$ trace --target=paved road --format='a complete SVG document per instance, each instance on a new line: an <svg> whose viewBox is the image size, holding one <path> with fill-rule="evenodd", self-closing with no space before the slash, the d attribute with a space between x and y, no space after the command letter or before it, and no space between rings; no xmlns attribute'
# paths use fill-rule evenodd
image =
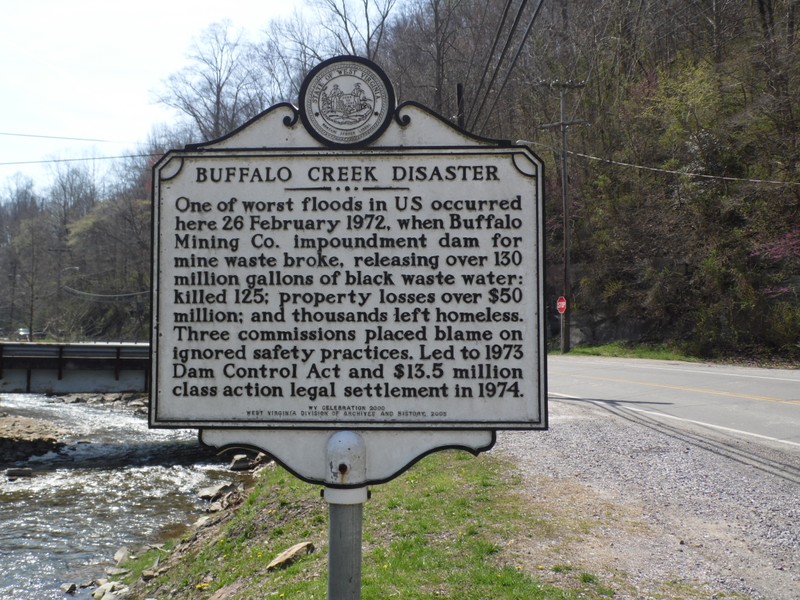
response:
<svg viewBox="0 0 800 600"><path fill-rule="evenodd" d="M576 398L656 418L666 423L708 426L716 430L780 445L784 451L800 453L800 370L752 368L666 361L551 355L548 359L549 394L555 398Z"/></svg>

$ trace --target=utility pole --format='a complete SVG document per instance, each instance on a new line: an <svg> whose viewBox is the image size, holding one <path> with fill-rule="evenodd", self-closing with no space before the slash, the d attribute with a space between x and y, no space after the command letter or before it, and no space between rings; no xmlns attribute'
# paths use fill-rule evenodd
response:
<svg viewBox="0 0 800 600"><path fill-rule="evenodd" d="M561 353L568 353L570 349L570 313L573 302L570 292L570 233L568 196L567 131L569 126L586 123L582 120L566 121L565 110L566 91L570 89L577 89L584 86L585 82L565 82L556 81L552 82L539 84L559 89L560 97L560 122L542 125L541 129L561 128L561 186L563 221L563 295L567 300L567 309L560 314L561 328L560 347Z"/></svg>

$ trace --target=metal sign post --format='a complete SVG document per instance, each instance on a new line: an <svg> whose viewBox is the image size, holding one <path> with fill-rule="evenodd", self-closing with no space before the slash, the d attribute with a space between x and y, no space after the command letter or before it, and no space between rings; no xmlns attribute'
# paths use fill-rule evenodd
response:
<svg viewBox="0 0 800 600"><path fill-rule="evenodd" d="M203 442L220 448L248 446L266 452L302 480L323 485L331 514L330 597L355 598L360 584L361 509L369 486L389 481L431 451L457 447L477 454L492 447L497 429L543 429L547 428L542 161L526 146L474 137L413 102L396 107L390 81L375 64L357 57L336 57L313 69L302 85L298 106L278 104L222 139L168 152L154 168L153 301L151 427L199 427Z"/></svg>
<svg viewBox="0 0 800 600"><path fill-rule="evenodd" d="M324 498L329 504L329 547L328 596L329 600L356 600L361 597L361 564L363 516L363 505L368 498L367 486L343 489L327 486L324 492ZM327 462L329 469L329 484L334 485L359 484L367 479L366 458L366 445L362 437L357 433L348 431L334 433L327 443Z"/></svg>
<svg viewBox="0 0 800 600"><path fill-rule="evenodd" d="M567 310L568 306L566 297L560 296L557 300L556 305L557 311L560 316L561 337L562 343L562 352L567 352L569 348L565 348L562 341L567 339L569 335L569 329L567 317Z"/></svg>

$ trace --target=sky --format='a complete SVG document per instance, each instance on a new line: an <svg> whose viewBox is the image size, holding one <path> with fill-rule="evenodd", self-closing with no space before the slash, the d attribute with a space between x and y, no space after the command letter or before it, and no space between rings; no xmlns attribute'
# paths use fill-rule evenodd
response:
<svg viewBox="0 0 800 600"><path fill-rule="evenodd" d="M271 19L288 17L302 4L300 0L0 0L0 197L16 172L34 178L37 191L43 192L51 180L55 168L63 168L65 164L18 164L61 159L113 156L135 152L156 125L173 123L177 113L152 100L166 78L188 64L186 57L192 43L211 24L227 19L255 40ZM104 141L77 141L53 137Z"/></svg>

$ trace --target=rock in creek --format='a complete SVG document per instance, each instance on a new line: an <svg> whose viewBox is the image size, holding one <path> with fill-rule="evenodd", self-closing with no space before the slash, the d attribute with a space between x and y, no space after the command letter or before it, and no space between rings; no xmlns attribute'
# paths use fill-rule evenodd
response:
<svg viewBox="0 0 800 600"><path fill-rule="evenodd" d="M97 589L92 592L92 597L96 600L114 600L123 596L128 590L127 586L120 582L116 581L108 581L101 584Z"/></svg>
<svg viewBox="0 0 800 600"><path fill-rule="evenodd" d="M6 470L6 475L9 480L13 481L19 478L28 478L33 476L33 470L30 468L11 468Z"/></svg>
<svg viewBox="0 0 800 600"><path fill-rule="evenodd" d="M77 584L73 583L65 583L60 586L60 590L65 594L74 595L78 590Z"/></svg>
<svg viewBox="0 0 800 600"><path fill-rule="evenodd" d="M231 483L223 484L215 485L203 488L198 491L198 496L204 500L213 501L225 495L226 494L237 490L238 488L237 484Z"/></svg>
<svg viewBox="0 0 800 600"><path fill-rule="evenodd" d="M131 559L132 555L131 551L128 547L124 546L117 550L117 551L114 555L114 560L116 565L118 566L127 561Z"/></svg>
<svg viewBox="0 0 800 600"><path fill-rule="evenodd" d="M233 456L232 461L228 468L232 471L237 471L254 470L267 463L271 460L265 453L259 453L253 458L246 454L237 454Z"/></svg>
<svg viewBox="0 0 800 600"><path fill-rule="evenodd" d="M57 439L65 433L46 421L13 415L0 415L0 467L10 466L19 461L25 460L33 456L37 456L59 451L66 445Z"/></svg>

